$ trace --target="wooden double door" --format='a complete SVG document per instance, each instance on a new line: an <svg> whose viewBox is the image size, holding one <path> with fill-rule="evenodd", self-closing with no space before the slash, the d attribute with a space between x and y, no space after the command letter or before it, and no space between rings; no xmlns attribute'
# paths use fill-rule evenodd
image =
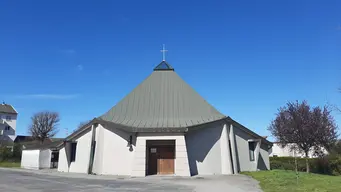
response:
<svg viewBox="0 0 341 192"><path fill-rule="evenodd" d="M166 146L152 146L148 147L148 154L149 152L148 159L148 175L153 175L158 174L162 175L169 174L174 174L174 168L175 150L175 146L170 146L164 145Z"/></svg>

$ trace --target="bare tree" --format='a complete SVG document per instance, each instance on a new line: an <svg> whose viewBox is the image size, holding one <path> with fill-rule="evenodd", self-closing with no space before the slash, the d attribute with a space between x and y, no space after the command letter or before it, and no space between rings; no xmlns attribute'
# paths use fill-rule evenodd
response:
<svg viewBox="0 0 341 192"><path fill-rule="evenodd" d="M77 129L79 129L90 122L89 119L88 121L84 121L80 122Z"/></svg>
<svg viewBox="0 0 341 192"><path fill-rule="evenodd" d="M306 101L300 103L298 101L294 102L290 102L284 107L279 108L276 119L272 121L268 129L272 134L283 146L288 146L286 145L294 143L297 145L288 145L291 146L296 147L301 151L305 153L306 161L306 171L309 172L310 170L308 158L311 150L317 151L324 147L328 150L332 146L334 145L337 138L337 126L334 119L331 114L331 110L326 106L322 108L318 107L311 108Z"/></svg>
<svg viewBox="0 0 341 192"><path fill-rule="evenodd" d="M31 124L29 127L29 132L34 138L38 140L42 143L48 138L55 136L58 131L58 127L59 123L60 120L59 115L57 112L53 112L45 111L43 112L39 112L35 114L31 117Z"/></svg>
<svg viewBox="0 0 341 192"><path fill-rule="evenodd" d="M335 105L335 109L339 112L341 112L341 109ZM337 89L339 90L338 91L341 93L341 87Z"/></svg>

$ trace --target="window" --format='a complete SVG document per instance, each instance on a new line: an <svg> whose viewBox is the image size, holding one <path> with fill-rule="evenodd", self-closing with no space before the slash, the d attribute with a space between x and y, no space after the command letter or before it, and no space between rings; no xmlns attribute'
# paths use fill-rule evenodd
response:
<svg viewBox="0 0 341 192"><path fill-rule="evenodd" d="M78 143L75 142L71 143L71 162L75 162L76 158L76 152L77 144Z"/></svg>
<svg viewBox="0 0 341 192"><path fill-rule="evenodd" d="M249 144L249 153L250 161L255 161L255 142L251 142L247 143Z"/></svg>
<svg viewBox="0 0 341 192"><path fill-rule="evenodd" d="M155 148L150 148L150 152L152 153L156 153L157 151L157 149Z"/></svg>
<svg viewBox="0 0 341 192"><path fill-rule="evenodd" d="M9 121L11 121L11 116L6 116L6 120Z"/></svg>
<svg viewBox="0 0 341 192"><path fill-rule="evenodd" d="M6 126L5 129L7 131L11 130L10 129L10 126Z"/></svg>

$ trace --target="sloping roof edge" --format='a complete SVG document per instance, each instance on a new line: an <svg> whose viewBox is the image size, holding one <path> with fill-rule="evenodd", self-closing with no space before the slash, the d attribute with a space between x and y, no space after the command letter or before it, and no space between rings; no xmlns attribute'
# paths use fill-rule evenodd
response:
<svg viewBox="0 0 341 192"><path fill-rule="evenodd" d="M99 118L95 118L86 124L81 127L77 130L65 138L64 141L68 141L71 140L76 137L84 131L86 131L89 127L90 129L92 125L98 123L103 125L104 126L113 126L118 129L128 132L146 132L165 133L169 132L167 133L173 132L171 133L178 132L187 132L189 128L200 126L219 121L226 119L226 117L224 117L224 118L213 121L198 125L190 127L184 128L185 127L173 128L145 128L131 127L120 124L115 123L108 121L103 120Z"/></svg>
<svg viewBox="0 0 341 192"><path fill-rule="evenodd" d="M0 104L0 112L10 114L18 114L18 113L12 105L8 104Z"/></svg>
<svg viewBox="0 0 341 192"><path fill-rule="evenodd" d="M69 140L75 137L92 126L92 124L98 123L98 118L95 118L93 119L86 124L81 127L68 136L64 139L64 142ZM58 147L61 146L62 142L61 144L57 145Z"/></svg>
<svg viewBox="0 0 341 192"><path fill-rule="evenodd" d="M237 126L242 130L251 135L260 139L266 143L272 146L273 144L273 143L269 141L265 138L252 131L246 127L234 120L230 117L228 117L227 116L226 121L233 124Z"/></svg>
<svg viewBox="0 0 341 192"><path fill-rule="evenodd" d="M186 132L188 128L141 128L131 127L120 124L115 123L108 121L103 120L99 118L94 118L93 120L81 127L70 135L65 138L64 141L67 141L72 139L79 135L81 133L89 128L91 128L92 125L98 123L104 126L113 126L118 129L129 132Z"/></svg>
<svg viewBox="0 0 341 192"><path fill-rule="evenodd" d="M63 142L63 140L57 140L59 141L50 142L52 143L42 144L38 143L26 146L26 148L22 150L41 150L48 149L53 150L57 150L59 149L58 145L59 147Z"/></svg>
<svg viewBox="0 0 341 192"><path fill-rule="evenodd" d="M219 119L215 121L209 122L204 124L193 126L193 128L189 127L188 128L192 130L197 130L201 128L204 128L207 124L216 123L220 121L224 121L229 124L232 124L236 126L245 132L255 137L260 139L266 143L272 146L273 144L273 143L269 141L265 138L257 134L241 124L231 118L232 117L226 116L225 118Z"/></svg>
<svg viewBox="0 0 341 192"><path fill-rule="evenodd" d="M95 118L80 128L64 139L64 141L68 141L71 140L76 137L84 131L91 127L94 124L98 123L103 125L104 126L113 126L118 129L129 132L161 132L165 133L170 132L187 132L189 128L190 129L196 128L199 129L204 126L208 124L217 122L221 121L225 121L228 123L238 126L238 128L255 137L260 139L266 143L272 146L274 144L265 138L257 134L241 124L231 118L232 117L227 116L224 118L209 122L202 124L189 127L185 128L143 128L143 129L125 126L125 125L115 123L103 120L99 118ZM57 147L61 146L62 143L57 146Z"/></svg>

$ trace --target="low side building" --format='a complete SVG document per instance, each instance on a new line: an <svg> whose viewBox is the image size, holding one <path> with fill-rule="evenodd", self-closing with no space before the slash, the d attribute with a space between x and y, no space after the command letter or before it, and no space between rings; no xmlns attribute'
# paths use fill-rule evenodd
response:
<svg viewBox="0 0 341 192"><path fill-rule="evenodd" d="M22 150L21 167L21 168L30 169L44 169L57 168L58 166L59 150L56 146L63 142L60 140L56 141L45 144L36 143L36 142L30 144L26 144L26 148Z"/></svg>

